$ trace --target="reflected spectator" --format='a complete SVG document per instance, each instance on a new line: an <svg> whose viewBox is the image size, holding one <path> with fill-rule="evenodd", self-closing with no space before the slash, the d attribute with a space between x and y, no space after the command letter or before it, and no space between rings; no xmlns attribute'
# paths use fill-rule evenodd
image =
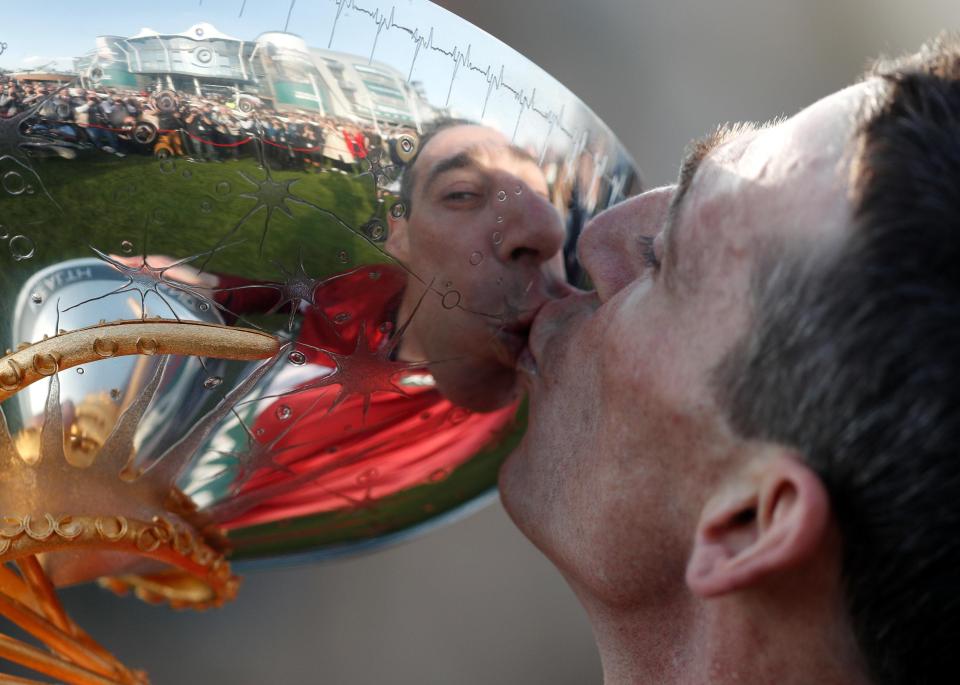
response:
<svg viewBox="0 0 960 685"><path fill-rule="evenodd" d="M403 132L415 133L412 129L398 127L378 129L304 110L291 114L279 113L267 102L245 92L228 98L221 95L190 96L190 103L182 103L176 93L164 90L164 81L154 84L154 95L133 89L90 89L24 82L0 77L0 117L11 117L39 103L37 120L31 120L31 130L36 135L48 134L69 142L79 150L86 146L121 156L131 153L165 156L187 156L196 161L237 160L244 156L259 155L256 146L244 144L252 138L263 140L263 158L272 168L322 171L335 169L347 174L357 174L364 170L358 163L378 151L395 166L402 166L395 141ZM161 108L156 102L159 96L173 98L173 107ZM154 127L157 135L132 138L143 123L139 133ZM238 107L241 97L246 106Z"/></svg>
<svg viewBox="0 0 960 685"><path fill-rule="evenodd" d="M212 143L212 137L214 125L207 112L194 107L190 111L184 121L186 127L188 146L192 153L192 158L196 161L217 161L216 151Z"/></svg>
<svg viewBox="0 0 960 685"><path fill-rule="evenodd" d="M238 145L241 138L241 131L236 117L232 115L225 105L219 105L212 113L212 119L215 125L215 141L223 146L220 150L223 156L233 159L239 159L239 149Z"/></svg>
<svg viewBox="0 0 960 685"><path fill-rule="evenodd" d="M81 123L90 141L98 148L104 151L121 157L125 155L118 150L118 142L114 132L110 129L106 111L97 95L90 94L85 103L73 111L87 122Z"/></svg>
<svg viewBox="0 0 960 685"><path fill-rule="evenodd" d="M0 116L7 117L12 117L20 111L21 101L20 95L13 84L8 83L4 91L0 96Z"/></svg>

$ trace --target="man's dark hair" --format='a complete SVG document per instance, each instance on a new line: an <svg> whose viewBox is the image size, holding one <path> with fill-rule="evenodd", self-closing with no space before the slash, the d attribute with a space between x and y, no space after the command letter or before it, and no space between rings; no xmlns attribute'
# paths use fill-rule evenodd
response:
<svg viewBox="0 0 960 685"><path fill-rule="evenodd" d="M910 58L880 65L874 73L885 85L867 106L855 137L853 227L839 250L807 247L768 261L755 275L755 307L750 331L717 370L719 396L736 430L744 436L781 443L798 449L826 485L843 541L843 576L846 602L860 649L873 679L883 685L950 683L960 671L960 436L960 41L941 37Z"/></svg>
<svg viewBox="0 0 960 685"><path fill-rule="evenodd" d="M432 139L440 132L453 127L467 125L472 125L476 123L465 119L451 118L442 118L433 122L425 128L419 139L416 151L413 156L404 166L400 180L399 200L404 209L404 217L409 218L412 210L412 197L416 174L415 165L421 153Z"/></svg>

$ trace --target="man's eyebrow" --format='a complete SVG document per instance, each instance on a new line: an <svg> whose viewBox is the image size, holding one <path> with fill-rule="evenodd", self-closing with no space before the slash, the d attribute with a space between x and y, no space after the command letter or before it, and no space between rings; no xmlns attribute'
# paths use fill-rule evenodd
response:
<svg viewBox="0 0 960 685"><path fill-rule="evenodd" d="M443 159L436 163L431 169L423 186L423 192L426 192L438 177L450 170L481 166L476 157L483 151L483 146L475 146ZM528 162L538 166L536 159L526 150L516 145L510 145L505 148L510 155L518 162Z"/></svg>
<svg viewBox="0 0 960 685"><path fill-rule="evenodd" d="M538 162L529 151L516 145L511 145L507 148L513 158L517 161L531 163L539 167L539 163Z"/></svg>
<svg viewBox="0 0 960 685"><path fill-rule="evenodd" d="M427 191L431 185L438 177L447 172L456 169L466 168L478 165L472 150L466 150L459 153L443 159L433 166L423 186L423 192Z"/></svg>

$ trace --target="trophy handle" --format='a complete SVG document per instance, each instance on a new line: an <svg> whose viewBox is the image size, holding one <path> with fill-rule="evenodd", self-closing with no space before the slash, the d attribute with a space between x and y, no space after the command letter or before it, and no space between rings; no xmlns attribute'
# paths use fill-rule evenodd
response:
<svg viewBox="0 0 960 685"><path fill-rule="evenodd" d="M164 363L117 420L128 440L111 437L104 443L100 461L80 468L65 461L62 442L63 427L57 373L74 366L123 355L194 355L234 360L275 359L282 349L277 339L260 331L212 324L166 320L137 320L102 323L88 328L66 331L32 344L26 343L0 357L0 403L41 379L50 378L51 388L47 401L39 454L32 460L20 452L0 410L0 465L8 492L0 518L0 614L43 644L45 650L0 633L0 657L70 685L142 685L149 682L145 673L128 669L84 632L65 614L48 571L58 552L67 552L72 563L101 554L122 554L158 562L163 570L100 579L103 586L121 595L131 589L143 600L199 609L219 605L235 596L239 583L227 564L222 535L198 514L191 501L175 487L176 468L161 463L141 474L124 473L132 450L132 432L160 384ZM109 509L98 514L70 510L70 490L88 490L98 508ZM248 390L270 366L265 363L236 388L236 394ZM32 680L0 674L0 683L38 683ZM204 420L213 421L219 415L216 410ZM233 399L228 396L222 404L231 408Z"/></svg>
<svg viewBox="0 0 960 685"><path fill-rule="evenodd" d="M205 323L155 319L103 323L83 329L61 332L57 335L32 344L22 343L16 351L8 350L0 360L0 403L31 384L60 371L101 359L131 355L180 354L234 360L254 360L266 358L276 353L279 347L277 338L256 330Z"/></svg>

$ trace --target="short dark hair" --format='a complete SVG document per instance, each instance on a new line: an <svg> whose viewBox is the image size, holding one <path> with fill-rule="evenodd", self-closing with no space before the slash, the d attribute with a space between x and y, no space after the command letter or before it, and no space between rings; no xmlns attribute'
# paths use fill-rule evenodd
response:
<svg viewBox="0 0 960 685"><path fill-rule="evenodd" d="M880 64L872 73L884 83L879 95L867 105L855 137L853 225L840 250L798 245L765 261L755 274L755 300L751 328L716 371L718 394L735 430L744 436L796 447L824 482L843 540L843 577L846 603L859 646L873 680L884 685L947 683L960 668L960 388L960 41L944 36L909 58Z"/></svg>
<svg viewBox="0 0 960 685"><path fill-rule="evenodd" d="M421 154L431 140L443 130L459 126L475 125L476 123L465 119L451 118L442 118L434 121L425 128L420 136L414 156L404 165L400 179L399 200L404 209L404 217L409 219L412 209L412 196L416 178L415 165Z"/></svg>

